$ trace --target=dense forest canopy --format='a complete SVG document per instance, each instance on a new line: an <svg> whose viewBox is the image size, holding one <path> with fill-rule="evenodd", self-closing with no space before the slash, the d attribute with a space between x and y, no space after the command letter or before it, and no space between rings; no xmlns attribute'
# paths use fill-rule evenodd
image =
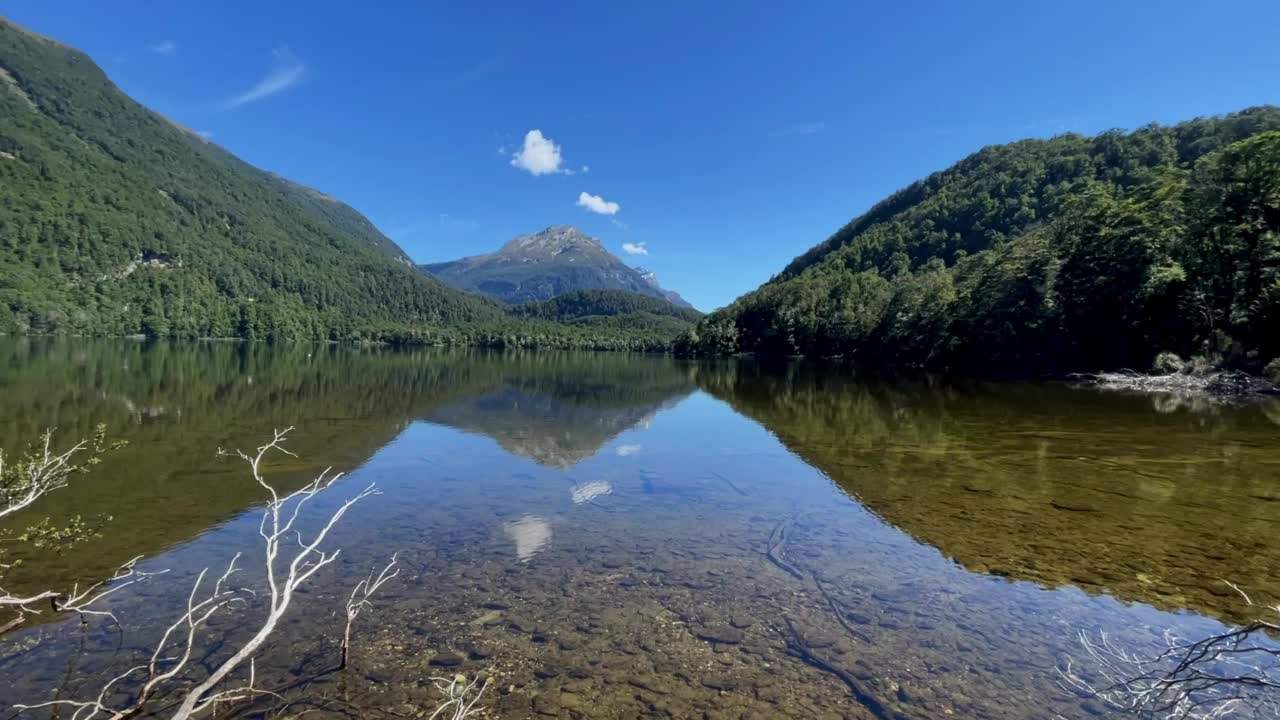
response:
<svg viewBox="0 0 1280 720"><path fill-rule="evenodd" d="M689 319L639 314L635 326L613 312L609 321L556 322L560 318L512 314L498 302L456 290L420 272L398 246L354 209L322 193L255 168L131 100L84 54L0 20L0 332L168 337L237 337L247 339L365 340L501 346L665 350Z"/></svg>
<svg viewBox="0 0 1280 720"><path fill-rule="evenodd" d="M695 323L703 314L692 308L678 306L666 300L619 290L579 290L565 293L545 301L520 304L512 307L512 312L518 316L558 321L573 321L596 316L616 317L642 313L673 318Z"/></svg>
<svg viewBox="0 0 1280 720"><path fill-rule="evenodd" d="M258 170L137 104L118 90L85 55L6 23L0 23L0 260L0 330L17 331L229 337L378 338L410 328L498 319L502 311L494 304L453 291L417 273L397 247L354 210L319 193Z"/></svg>
<svg viewBox="0 0 1280 720"><path fill-rule="evenodd" d="M749 352L850 357L866 364L1023 374L1120 367L1148 368L1162 350L1256 371L1280 354L1280 108L1261 107L1226 116L1088 137L1073 134L990 147L889 197L795 260L766 284L707 317L680 341L682 351L715 354Z"/></svg>
<svg viewBox="0 0 1280 720"><path fill-rule="evenodd" d="M1162 351L1244 369L1280 368L1280 110L1263 106L1226 116L1088 137L1073 134L990 147L889 197L798 258L768 283L709 316L632 292L592 291L508 308L497 302L457 291L418 271L401 249L355 210L322 193L255 168L127 98L84 54L0 20L0 332L263 339L370 340L499 346L664 350L709 354L748 352L848 357L867 364L1026 374L1123 367L1147 368ZM638 279L648 296L662 291Z"/></svg>

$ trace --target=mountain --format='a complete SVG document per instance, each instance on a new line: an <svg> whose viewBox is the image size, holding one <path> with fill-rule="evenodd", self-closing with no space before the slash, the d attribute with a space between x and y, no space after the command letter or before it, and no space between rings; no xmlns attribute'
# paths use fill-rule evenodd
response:
<svg viewBox="0 0 1280 720"><path fill-rule="evenodd" d="M358 340L465 345L665 351L692 319L658 312L599 313L563 320L539 314L515 314L498 302L457 290L419 271L404 252L355 209L326 194L249 165L199 135L143 107L122 93L86 55L0 19L0 334L145 335L151 337L237 337L247 339ZM563 259L597 267L591 274L620 277L619 284L658 295L640 278L592 241L559 239ZM521 257L536 257L552 240L524 243Z"/></svg>
<svg viewBox="0 0 1280 720"><path fill-rule="evenodd" d="M464 258L455 261L422 265L421 269L455 288L478 293L509 303L519 303L546 300L569 291L591 289L623 290L637 294L666 299L665 293L603 247L599 241L570 226L552 226L538 233L516 237L494 253Z"/></svg>
<svg viewBox="0 0 1280 720"><path fill-rule="evenodd" d="M588 335L599 334L617 340L626 339L633 348L651 348L660 342L665 350L671 349L675 340L691 329L702 314L693 308L677 306L664 299L640 295L623 290L575 290L558 295L549 300L512 305L510 309L514 316L532 321L540 320L555 323L567 331L571 329Z"/></svg>
<svg viewBox="0 0 1280 720"><path fill-rule="evenodd" d="M639 266L632 268L653 288L659 291L666 300L677 306L687 308L692 308L694 307L675 291L664 289L660 284L656 274Z"/></svg>
<svg viewBox="0 0 1280 720"><path fill-rule="evenodd" d="M593 317L615 317L644 314L673 318L687 322L697 322L703 314L688 306L680 306L663 299L640 295L622 290L577 290L558 295L549 300L519 304L511 307L511 312L519 317L537 318L559 322L572 322Z"/></svg>
<svg viewBox="0 0 1280 720"><path fill-rule="evenodd" d="M799 257L766 284L707 317L681 341L682 350L712 354L739 352L840 356L883 367L931 367L983 373L1033 374L1127 367L1145 369L1162 350L1244 369L1280 368L1280 107L1260 107L1221 117L1197 119L1172 126L1149 125L1131 133L1113 130L1090 138L1074 134L989 147L890 196Z"/></svg>
<svg viewBox="0 0 1280 720"><path fill-rule="evenodd" d="M403 251L355 210L324 194L250 166L204 138L148 110L122 93L86 55L0 19L0 331L121 335L381 339L462 324L503 321L506 316L500 305L456 291L417 272Z"/></svg>

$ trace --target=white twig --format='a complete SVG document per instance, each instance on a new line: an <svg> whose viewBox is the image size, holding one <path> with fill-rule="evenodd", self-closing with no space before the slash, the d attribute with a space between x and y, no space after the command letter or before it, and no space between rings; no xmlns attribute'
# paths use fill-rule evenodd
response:
<svg viewBox="0 0 1280 720"><path fill-rule="evenodd" d="M452 679L440 677L431 677L433 684L446 695L446 700L429 716L428 720L465 720L479 714L480 710L475 707L492 681L487 677L482 685L477 677L468 682L464 675L455 675Z"/></svg>
<svg viewBox="0 0 1280 720"><path fill-rule="evenodd" d="M74 473L83 470L83 466L73 463L74 457L91 445L84 439L60 454L52 449L53 431L44 432L38 447L31 450L16 463L6 464L4 454L0 450L0 520L29 507L46 494L65 487ZM135 570L134 566L139 558L135 558L117 570L113 576L81 590L78 584L68 593L46 590L20 595L10 592L0 585L0 607L16 614L0 627L1 633L23 623L28 616L41 614L40 606L47 600L53 611L66 610L78 612L82 615L112 615L92 608L94 603L148 575ZM89 462L95 462L100 452L103 431L100 427ZM13 565L0 563L0 575ZM110 583L110 588L100 590Z"/></svg>
<svg viewBox="0 0 1280 720"><path fill-rule="evenodd" d="M354 622L364 608L372 608L371 597L380 589L383 584L399 575L398 561L397 554L393 553L390 561L375 578L372 569L368 576L360 581L353 590L346 605L346 622L342 641L340 647L340 668L345 668L348 660L351 632Z"/></svg>
<svg viewBox="0 0 1280 720"><path fill-rule="evenodd" d="M333 528L355 503L377 492L371 484L340 505L308 541L295 526L303 505L343 477L328 469L298 490L283 496L263 477L263 460L274 450L293 456L282 445L291 429L276 431L272 440L252 454L236 453L249 464L255 480L270 494L258 529L263 545L269 603L266 614L254 634L202 680L182 691L171 719L186 720L222 704L267 693L255 686L256 672L254 657L275 630L291 604L296 590L319 570L335 561L342 550L325 551L320 548ZM200 572L189 594L186 612L166 629L147 664L135 667L109 681L93 701L55 700L35 705L15 706L20 709L59 707L75 708L71 720L96 720L100 715L113 720L122 720L142 712L148 701L181 683L180 675L187 671L199 640L199 631L215 614L234 604L243 603L252 590L230 587L230 580L237 572L238 553L206 594L201 593L208 570ZM125 707L110 707L105 700L114 694L112 689L140 672L145 672L145 681ZM225 680L248 661L249 677L247 684L220 690ZM292 547L290 540L297 538L297 550L283 553L281 549Z"/></svg>
<svg viewBox="0 0 1280 720"><path fill-rule="evenodd" d="M1271 638L1280 632L1280 623L1261 619L1195 640L1181 638L1171 631L1164 632L1162 650L1146 656L1120 646L1104 631L1095 638L1082 631L1078 637L1089 662L1080 664L1068 656L1058 668L1061 686L1072 693L1100 699L1114 709L1141 717L1181 720L1218 720L1226 718L1280 718L1280 646ZM1250 606L1280 616L1280 606L1260 607L1237 585L1227 582Z"/></svg>
<svg viewBox="0 0 1280 720"><path fill-rule="evenodd" d="M28 507L45 494L66 486L70 475L78 468L70 462L74 456L87 447L87 441L81 441L65 452L57 454L51 450L52 436L51 430L42 436L42 449L19 468L19 472L11 479L13 484L0 487L0 519ZM3 453L0 451L0 478L4 478L5 464Z"/></svg>
<svg viewBox="0 0 1280 720"><path fill-rule="evenodd" d="M119 567L111 577L84 587L77 584L67 593L44 591L25 596L14 596L0 588L0 607L7 607L20 613L17 622L10 623L9 628L18 625L26 616L43 614L38 605L47 599L53 611L75 612L83 616L105 616L119 623L113 612L96 609L94 605L113 594L148 577L162 574L168 571L142 572L135 567L142 556L138 556Z"/></svg>

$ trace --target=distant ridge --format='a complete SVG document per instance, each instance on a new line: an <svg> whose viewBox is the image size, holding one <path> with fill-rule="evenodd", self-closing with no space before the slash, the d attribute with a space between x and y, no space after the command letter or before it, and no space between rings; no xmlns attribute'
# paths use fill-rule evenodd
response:
<svg viewBox="0 0 1280 720"><path fill-rule="evenodd" d="M657 277L656 273L639 266L632 268L647 282L654 288L661 292L664 298L676 306L687 308L693 308L693 306L688 302L678 293L674 291L665 289L661 286Z"/></svg>
<svg viewBox="0 0 1280 720"><path fill-rule="evenodd" d="M629 267L597 241L570 225L551 226L540 232L516 237L493 253L419 266L425 272L456 288L485 295L512 304L546 300L575 290L623 290L641 295L664 299L682 306L689 306L679 295L658 287L655 277Z"/></svg>

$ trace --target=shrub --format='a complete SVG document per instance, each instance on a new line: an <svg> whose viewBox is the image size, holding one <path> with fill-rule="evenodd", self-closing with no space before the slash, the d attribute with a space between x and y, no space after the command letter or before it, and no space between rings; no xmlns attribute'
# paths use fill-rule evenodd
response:
<svg viewBox="0 0 1280 720"><path fill-rule="evenodd" d="M1175 353L1166 351L1158 354L1155 359L1153 365L1153 369L1156 373L1165 374L1169 374L1182 372L1187 366L1187 363Z"/></svg>
<svg viewBox="0 0 1280 720"><path fill-rule="evenodd" d="M1265 376L1272 382L1280 386L1280 357L1277 357L1267 364L1264 370Z"/></svg>

